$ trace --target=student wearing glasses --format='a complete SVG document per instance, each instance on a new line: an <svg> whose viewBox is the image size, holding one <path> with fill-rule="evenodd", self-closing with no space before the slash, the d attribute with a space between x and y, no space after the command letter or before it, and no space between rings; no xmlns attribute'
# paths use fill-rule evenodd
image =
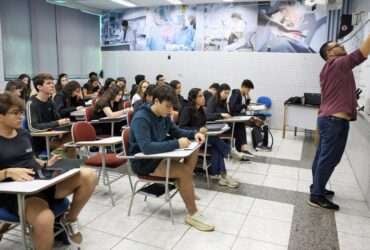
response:
<svg viewBox="0 0 370 250"><path fill-rule="evenodd" d="M78 174L63 181L38 193L27 196L25 200L25 218L32 228L32 237L35 248L39 250L49 250L53 248L54 236L54 214L50 209L57 199L62 199L70 195L74 196L73 197L69 210L61 220L67 230L66 234L70 243L74 246L80 246L82 240L82 236L79 230L77 220L78 216L83 208L90 198L95 188L97 179L96 175L94 171L83 167ZM32 181L35 177L35 170L46 166L51 167L61 158L55 156L47 161L36 159L32 148L30 135L27 131L20 128L23 114L24 114L24 102L19 98L8 93L0 94L0 181L22 181L20 182ZM0 194L0 207L5 208L14 214L18 214L18 207L16 195L10 194Z"/></svg>
<svg viewBox="0 0 370 250"><path fill-rule="evenodd" d="M354 75L352 70L357 66L366 60L370 52L370 34L360 47L360 48L349 54L341 44L331 41L324 43L320 49L320 55L326 62L320 74L321 102L318 119L318 127L320 134L320 140L312 167L313 179L313 183L310 188L311 194L307 204L316 207L320 207L335 210L339 210L339 206L327 198L334 196L334 192L325 188L335 168L339 163L344 152L349 130L349 122L357 119L357 110L356 85Z"/></svg>

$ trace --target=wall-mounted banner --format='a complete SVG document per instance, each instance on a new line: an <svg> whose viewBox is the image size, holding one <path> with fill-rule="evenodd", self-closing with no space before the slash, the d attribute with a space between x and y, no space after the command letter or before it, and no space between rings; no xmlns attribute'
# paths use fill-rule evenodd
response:
<svg viewBox="0 0 370 250"><path fill-rule="evenodd" d="M144 8L128 9L118 13L108 13L102 17L102 47L107 50L112 49L165 51L253 51L270 52L315 53L327 37L327 11L326 6L319 6L305 5L303 1L272 1L270 2L248 3L209 4L182 6L163 6L152 8Z"/></svg>

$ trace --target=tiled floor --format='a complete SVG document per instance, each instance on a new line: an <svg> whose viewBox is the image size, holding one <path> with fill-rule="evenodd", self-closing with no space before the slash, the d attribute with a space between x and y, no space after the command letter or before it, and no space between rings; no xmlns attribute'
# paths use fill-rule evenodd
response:
<svg viewBox="0 0 370 250"><path fill-rule="evenodd" d="M99 186L91 200L80 215L80 221L84 238L83 249L145 250L166 249L180 250L184 249L215 250L288 250L339 249L337 247L315 246L296 244L296 233L305 235L306 231L296 232L300 223L312 227L305 230L312 233L305 236L308 242L317 240L312 232L320 230L320 223L310 223L313 217L324 223L320 215L332 217L334 234L334 246L339 246L343 250L361 250L370 249L370 212L363 198L350 164L345 155L333 175L328 186L336 191L335 199L341 206L340 212L333 214L324 210L309 208L305 202L311 181L311 171L301 165L304 149L304 136L300 133L296 138L289 132L286 139L281 139L281 131L274 131L274 150L270 152L258 152L257 155L266 157L266 160L249 164L232 161L227 162L229 172L242 183L241 190L232 190L215 188L207 189L197 188L196 193L201 199L197 202L199 209L216 225L216 231L211 233L203 233L195 230L184 223L185 207L179 195L174 197L173 202L175 225L170 222L168 205L163 200L150 198L145 202L140 195L134 200L132 216L127 216L130 193L129 182L125 177L114 184L113 189L117 203L115 207L111 206L110 199L104 187ZM12 241L3 240L0 244L0 249L21 249L21 244ZM287 195L286 202L277 202L271 194ZM258 197L248 193L252 189L256 192L264 192L265 196L275 200ZM276 158L280 159L279 164L271 163ZM297 211L303 207L305 212ZM63 246L57 249L68 249ZM304 159L311 161L313 157L311 152L311 159ZM283 165L285 161L290 163Z"/></svg>

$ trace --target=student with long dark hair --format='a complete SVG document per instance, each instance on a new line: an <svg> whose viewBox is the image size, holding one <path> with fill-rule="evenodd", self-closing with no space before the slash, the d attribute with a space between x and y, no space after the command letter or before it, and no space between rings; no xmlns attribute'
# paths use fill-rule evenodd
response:
<svg viewBox="0 0 370 250"><path fill-rule="evenodd" d="M27 223L31 225L32 231L31 236L35 249L52 249L54 240L54 215L50 208L55 204L57 199L63 199L68 196L74 195L68 212L62 217L60 221L64 226L69 241L74 247L78 247L82 242L82 236L80 232L77 219L79 214L90 198L95 188L97 179L95 172L87 168L81 168L79 173L63 181L40 192L25 196L25 219ZM8 93L0 94L0 182L5 181L18 181L22 182L31 181L35 178L37 168L51 167L61 158L54 156L45 162L36 158L32 147L30 134L25 130L21 128L22 117L24 113L24 101L17 97ZM0 207L4 208L14 214L18 215L18 206L16 194L0 194Z"/></svg>
<svg viewBox="0 0 370 250"><path fill-rule="evenodd" d="M93 119L99 119L104 117L115 118L122 116L128 112L131 108L124 109L123 106L122 96L123 94L121 90L116 86L112 86L108 89L107 89L97 102L94 107L93 115ZM105 134L110 134L111 130L110 124L98 124L96 127L98 133ZM121 127L126 124L124 122L120 123L116 123L115 128L114 135L120 136L121 132Z"/></svg>
<svg viewBox="0 0 370 250"><path fill-rule="evenodd" d="M116 81L112 78L107 78L104 83L104 85L100 90L98 96L102 96L106 90L108 90L110 87L115 86L116 86Z"/></svg>
<svg viewBox="0 0 370 250"><path fill-rule="evenodd" d="M64 86L69 82L68 75L65 73L61 73L58 77L57 82L55 86L56 93L57 93L63 90Z"/></svg>
<svg viewBox="0 0 370 250"><path fill-rule="evenodd" d="M207 104L206 112L208 120L215 120L219 119L230 118L231 116L228 109L227 104L227 100L231 89L229 85L225 83L222 83L215 96L211 97L211 98ZM241 152L243 146L246 147L246 131L244 123L236 123L234 132L235 146L237 151Z"/></svg>
<svg viewBox="0 0 370 250"><path fill-rule="evenodd" d="M208 136L208 142L211 146L211 169L210 174L218 178L219 178L219 185L226 186L233 188L238 187L239 183L235 180L229 176L227 174L224 158L230 153L234 159L235 158L239 160L245 160L246 156L243 154L238 152L234 149L231 149L229 144L226 143L217 136ZM206 132L207 129L205 128L207 119L204 109L205 105L205 98L200 88L194 88L189 91L188 99L189 101L189 105L185 106L180 113L179 124L180 128L190 129L198 131L202 131Z"/></svg>
<svg viewBox="0 0 370 250"><path fill-rule="evenodd" d="M85 105L82 95L81 88L80 84L76 81L69 81L64 87L61 91L57 92L56 96L54 97L54 101L56 108L56 110L62 118L71 118L70 113L79 109L83 108Z"/></svg>
<svg viewBox="0 0 370 250"><path fill-rule="evenodd" d="M169 84L175 91L176 94L178 98L178 105L174 107L175 111L179 111L188 104L188 101L181 95L182 85L180 81L176 80L172 80Z"/></svg>
<svg viewBox="0 0 370 250"><path fill-rule="evenodd" d="M25 85L22 92L21 97L23 99L27 102L30 97L31 93L31 78L28 74L22 73L22 74L18 76L18 79L23 81Z"/></svg>

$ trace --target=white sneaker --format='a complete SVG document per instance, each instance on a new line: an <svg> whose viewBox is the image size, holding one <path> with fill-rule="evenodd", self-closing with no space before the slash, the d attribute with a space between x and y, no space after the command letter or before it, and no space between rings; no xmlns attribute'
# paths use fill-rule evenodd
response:
<svg viewBox="0 0 370 250"><path fill-rule="evenodd" d="M230 177L226 177L228 176L224 177L221 177L218 183L218 184L222 186L226 186L232 188L237 188L239 185L239 183L234 180L230 179Z"/></svg>
<svg viewBox="0 0 370 250"><path fill-rule="evenodd" d="M209 175L210 179L215 180L219 180L221 177L221 175Z"/></svg>
<svg viewBox="0 0 370 250"><path fill-rule="evenodd" d="M249 158L250 158L249 156L243 153L239 152L235 149L233 149L235 148L231 149L230 153L232 157L233 158L237 160L244 161L249 161L248 157Z"/></svg>
<svg viewBox="0 0 370 250"><path fill-rule="evenodd" d="M203 231L214 231L216 227L209 222L207 220L200 212L196 212L195 214L191 215L187 215L184 222L198 230Z"/></svg>

